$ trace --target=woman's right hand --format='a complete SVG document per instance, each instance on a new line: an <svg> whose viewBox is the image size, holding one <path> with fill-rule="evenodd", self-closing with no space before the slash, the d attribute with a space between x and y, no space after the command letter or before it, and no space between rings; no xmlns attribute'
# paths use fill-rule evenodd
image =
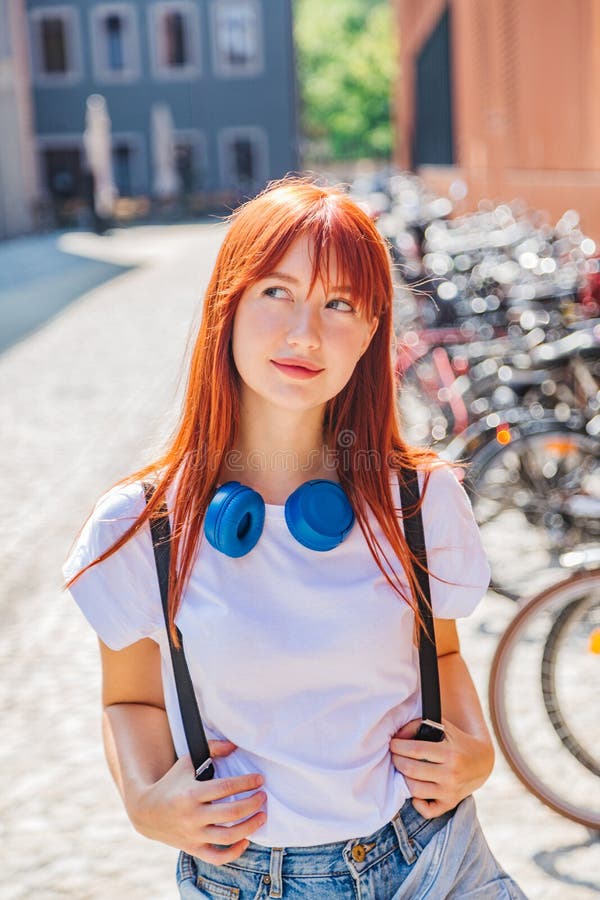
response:
<svg viewBox="0 0 600 900"><path fill-rule="evenodd" d="M263 776L255 774L199 781L194 780L194 771L190 756L182 757L156 782L147 788L139 795L133 808L129 812L132 823L138 832L149 838L171 845L201 859L209 864L220 865L233 861L244 853L249 843L248 838L267 820L263 808L267 795L260 790L246 798L224 803L213 803L233 795L256 790L264 783ZM226 757L237 748L229 741L209 741L212 758Z"/></svg>

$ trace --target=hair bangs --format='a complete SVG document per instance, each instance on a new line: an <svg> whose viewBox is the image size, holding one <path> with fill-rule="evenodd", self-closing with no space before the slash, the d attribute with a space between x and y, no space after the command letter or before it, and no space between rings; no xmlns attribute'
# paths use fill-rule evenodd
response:
<svg viewBox="0 0 600 900"><path fill-rule="evenodd" d="M236 258L236 280L228 285L230 297L239 298L247 287L273 272L297 239L308 237L313 253L313 268L310 288L320 280L327 290L345 287L358 311L367 317L380 316L386 307L391 306L392 289L391 262L384 240L367 214L340 189L325 188L304 179L287 179L284 183L273 184L260 195L242 206L233 214L231 230L225 240L231 257ZM334 273L337 284L332 283Z"/></svg>
<svg viewBox="0 0 600 900"><path fill-rule="evenodd" d="M353 227L349 227L348 221L341 221L336 217L325 229L308 228L307 232L313 248L313 265L311 289L318 280L322 283L327 294L340 289L348 293L358 312L368 318L380 315L382 309L391 298L391 277L388 272L389 266L385 254L377 253L377 248L365 246L370 239Z"/></svg>

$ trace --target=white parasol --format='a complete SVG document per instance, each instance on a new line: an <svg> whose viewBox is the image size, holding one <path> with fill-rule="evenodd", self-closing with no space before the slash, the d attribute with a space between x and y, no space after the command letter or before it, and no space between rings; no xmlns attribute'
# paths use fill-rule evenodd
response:
<svg viewBox="0 0 600 900"><path fill-rule="evenodd" d="M176 166L173 122L170 107L165 103L155 103L152 108L151 120L154 173L153 180L153 194L162 199L174 197L179 193L180 181Z"/></svg>
<svg viewBox="0 0 600 900"><path fill-rule="evenodd" d="M83 138L89 168L94 178L94 207L98 215L107 218L112 215L114 203L118 194L113 178L111 132L111 122L109 117L105 98L98 94L94 94L87 98L86 107L86 125Z"/></svg>

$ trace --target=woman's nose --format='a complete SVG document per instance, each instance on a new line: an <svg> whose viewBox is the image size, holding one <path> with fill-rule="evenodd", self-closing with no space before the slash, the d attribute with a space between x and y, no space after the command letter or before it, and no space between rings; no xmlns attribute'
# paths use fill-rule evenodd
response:
<svg viewBox="0 0 600 900"><path fill-rule="evenodd" d="M308 301L297 306L294 312L293 319L289 328L287 337L288 343L295 345L300 345L308 347L316 347L320 345L320 336L319 309Z"/></svg>

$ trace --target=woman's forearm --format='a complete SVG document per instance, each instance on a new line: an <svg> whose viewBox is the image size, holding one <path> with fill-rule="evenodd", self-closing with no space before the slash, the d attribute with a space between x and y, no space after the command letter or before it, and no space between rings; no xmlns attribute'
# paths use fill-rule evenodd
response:
<svg viewBox="0 0 600 900"><path fill-rule="evenodd" d="M479 787L488 779L494 767L494 747L477 692L466 663L459 653L449 653L438 658L443 716L464 734L465 738L457 743L467 769L472 791Z"/></svg>
<svg viewBox="0 0 600 900"><path fill-rule="evenodd" d="M122 797L125 807L132 822L136 824L138 806L143 792L158 781L173 765L176 758L166 713L163 708L137 703L117 703L104 707L102 727L105 752L110 771Z"/></svg>
<svg viewBox="0 0 600 900"><path fill-rule="evenodd" d="M464 732L477 740L477 766L485 777L491 773L494 761L494 748L477 692L467 666L459 651L438 657L442 709L444 717Z"/></svg>

